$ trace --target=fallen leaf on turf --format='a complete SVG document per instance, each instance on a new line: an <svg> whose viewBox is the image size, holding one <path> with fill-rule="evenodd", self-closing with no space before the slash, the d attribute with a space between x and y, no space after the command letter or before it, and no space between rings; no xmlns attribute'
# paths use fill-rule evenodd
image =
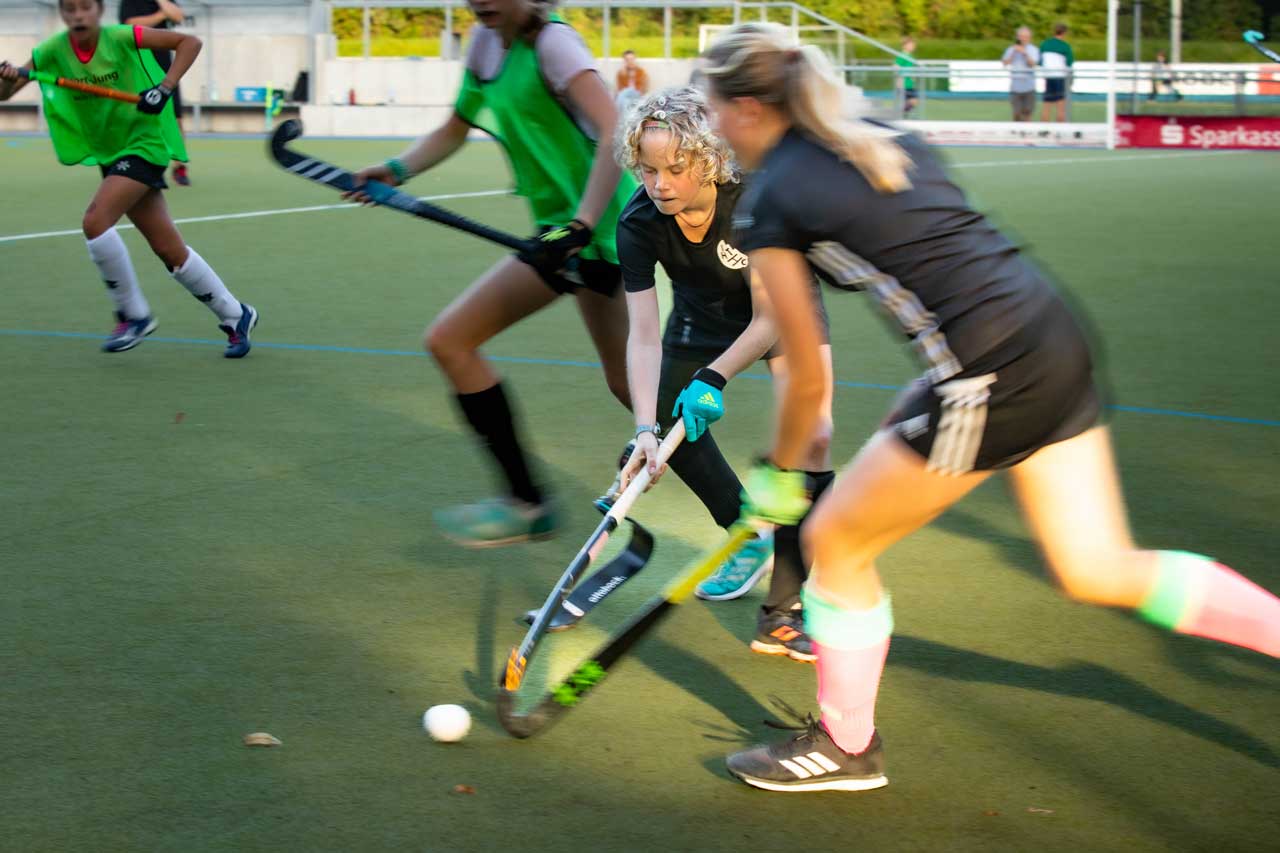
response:
<svg viewBox="0 0 1280 853"><path fill-rule="evenodd" d="M282 745L282 741L270 734L265 732L257 732L244 735L243 742L244 746L257 747L273 747Z"/></svg>
<svg viewBox="0 0 1280 853"><path fill-rule="evenodd" d="M984 810L983 815L988 817L995 816L999 816L1000 812L996 810Z"/></svg>
<svg viewBox="0 0 1280 853"><path fill-rule="evenodd" d="M1053 809L1049 809L1033 807L1028 807L1027 812L1034 814L1043 814L1050 815L1055 813Z"/></svg>
<svg viewBox="0 0 1280 853"><path fill-rule="evenodd" d="M475 794L476 790L472 785L458 784L453 787L452 792L458 794Z"/></svg>

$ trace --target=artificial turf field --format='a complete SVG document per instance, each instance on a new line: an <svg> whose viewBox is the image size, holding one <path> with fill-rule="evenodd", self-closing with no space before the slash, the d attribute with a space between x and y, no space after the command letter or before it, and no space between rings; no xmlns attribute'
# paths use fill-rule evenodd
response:
<svg viewBox="0 0 1280 853"><path fill-rule="evenodd" d="M3 475L0 479L1 847L7 850L1274 850L1280 830L1280 664L1260 656L1154 630L1124 614L1067 603L1050 586L999 479L883 558L897 623L879 706L891 786L871 794L769 795L727 778L724 754L777 733L762 726L774 694L805 710L814 707L812 667L748 653L760 589L742 601L682 607L561 724L530 741L513 741L495 723L491 692L507 648L522 635L513 617L538 602L598 519L589 501L607 482L631 419L608 395L584 330L566 300L488 346L518 398L543 471L568 508L569 525L555 541L473 553L449 544L431 525L432 510L490 493L493 479L418 342L423 326L500 251L466 236L387 211L341 208L228 219L228 214L336 204L336 195L276 170L258 140L194 140L191 187L168 194L173 209L188 240L262 316L249 359L225 361L212 316L164 273L135 231L123 231L161 327L141 348L115 356L97 351L111 311L79 236L13 237L76 229L97 171L57 167L43 138L0 138L0 243ZM1106 342L1113 428L1136 535L1145 543L1209 553L1280 591L1280 393L1277 389L1275 196L1280 159L1264 154L982 150L949 151L957 179L1071 289ZM914 368L907 353L855 295L828 294L836 367L836 458L849 458ZM672 476L639 503L635 514L655 532L659 548L646 572L598 616L603 629L718 535L694 497ZM768 382L743 378L730 384L716 438L740 471L767 440ZM508 175L494 146L479 142L410 187L424 196L505 189ZM463 744L434 745L419 728L420 712L441 701L466 703L476 723ZM503 195L442 202L502 228L527 229L522 202ZM310 141L302 149L351 166L384 159L403 143ZM252 730L275 733L283 748L248 750L239 739Z"/></svg>

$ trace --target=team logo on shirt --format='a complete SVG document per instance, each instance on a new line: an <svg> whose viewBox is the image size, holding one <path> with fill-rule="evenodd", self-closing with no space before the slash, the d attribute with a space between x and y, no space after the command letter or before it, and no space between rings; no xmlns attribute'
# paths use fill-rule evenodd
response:
<svg viewBox="0 0 1280 853"><path fill-rule="evenodd" d="M717 246L717 253L721 262L726 268L735 270L740 269L745 269L748 265L748 256L733 247L723 240L720 240Z"/></svg>

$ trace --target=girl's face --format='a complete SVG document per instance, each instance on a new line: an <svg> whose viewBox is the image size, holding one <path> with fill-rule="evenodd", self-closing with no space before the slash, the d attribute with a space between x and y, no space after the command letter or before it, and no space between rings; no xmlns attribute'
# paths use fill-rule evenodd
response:
<svg viewBox="0 0 1280 853"><path fill-rule="evenodd" d="M80 35L90 35L99 29L103 8L99 0L60 0L59 9L62 20L73 34Z"/></svg>
<svg viewBox="0 0 1280 853"><path fill-rule="evenodd" d="M662 129L651 129L643 132L639 147L639 171L647 193L660 212L666 215L675 215L687 210L695 200L703 186L701 177L693 166L680 159L670 132Z"/></svg>
<svg viewBox="0 0 1280 853"><path fill-rule="evenodd" d="M521 24L532 10L530 0L468 0L468 4L481 25L498 30L514 29Z"/></svg>

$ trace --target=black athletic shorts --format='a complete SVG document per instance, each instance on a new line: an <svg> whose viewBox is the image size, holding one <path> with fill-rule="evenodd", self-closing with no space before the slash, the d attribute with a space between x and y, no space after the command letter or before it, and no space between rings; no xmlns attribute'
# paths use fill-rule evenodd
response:
<svg viewBox="0 0 1280 853"><path fill-rule="evenodd" d="M1065 78L1047 78L1045 81L1045 88L1042 100L1046 103L1051 103L1063 100L1065 97Z"/></svg>
<svg viewBox="0 0 1280 853"><path fill-rule="evenodd" d="M621 266L604 260L576 257L571 259L563 272L555 274L546 274L536 270L540 278L556 293L570 295L582 287L607 297L614 296L622 284ZM539 234L552 230L550 226L542 226L539 230Z"/></svg>
<svg viewBox="0 0 1280 853"><path fill-rule="evenodd" d="M1100 394L1094 380L1092 360L1086 338L1071 313L1056 299L1019 337L1035 343L997 367L977 366L934 386L923 384L890 416L890 426L913 449L928 460L929 469L950 475L1011 467L1043 447L1081 434L1097 424L1101 411Z"/></svg>
<svg viewBox="0 0 1280 853"><path fill-rule="evenodd" d="M165 166L153 164L135 155L128 155L111 164L99 166L104 178L111 176L122 176L159 190L169 189L165 179Z"/></svg>

